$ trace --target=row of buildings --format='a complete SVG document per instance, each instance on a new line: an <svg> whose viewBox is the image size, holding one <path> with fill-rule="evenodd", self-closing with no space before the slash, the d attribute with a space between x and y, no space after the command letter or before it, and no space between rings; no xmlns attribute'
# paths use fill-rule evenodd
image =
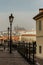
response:
<svg viewBox="0 0 43 65"><path fill-rule="evenodd" d="M15 31L12 31L12 38L13 42L17 41L15 42L20 41L31 42L36 41L36 31L34 30L29 31L25 30L19 30ZM8 38L10 39L10 31L8 36L8 32L6 31L3 32L0 32L0 44L5 41L9 39Z"/></svg>

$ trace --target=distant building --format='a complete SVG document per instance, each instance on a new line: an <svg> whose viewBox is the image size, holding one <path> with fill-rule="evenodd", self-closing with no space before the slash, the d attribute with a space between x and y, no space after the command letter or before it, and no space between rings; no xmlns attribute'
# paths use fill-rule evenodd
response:
<svg viewBox="0 0 43 65"><path fill-rule="evenodd" d="M17 33L20 31L25 31L27 30L23 27L19 27L18 25L14 27L14 31Z"/></svg>
<svg viewBox="0 0 43 65"><path fill-rule="evenodd" d="M36 31L32 30L30 31L22 30L18 30L18 32L14 31L12 31L12 38L13 42L17 41L16 42L20 41L31 42L36 41ZM8 33L9 32L6 31L2 32L2 34L0 34L0 44L3 40L3 42L8 40ZM9 34L9 41L10 39L10 32Z"/></svg>
<svg viewBox="0 0 43 65"><path fill-rule="evenodd" d="M36 38L37 48L37 52L36 56L40 58L43 58L43 9L39 9L39 13L32 19L36 20Z"/></svg>
<svg viewBox="0 0 43 65"><path fill-rule="evenodd" d="M31 42L36 41L36 31L32 30L30 31L19 31L19 41Z"/></svg>

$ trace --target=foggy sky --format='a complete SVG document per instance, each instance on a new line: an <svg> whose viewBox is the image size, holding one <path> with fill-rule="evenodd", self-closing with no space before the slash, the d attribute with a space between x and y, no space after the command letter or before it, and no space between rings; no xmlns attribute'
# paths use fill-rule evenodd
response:
<svg viewBox="0 0 43 65"><path fill-rule="evenodd" d="M17 26L18 24L18 26L26 28L27 30L31 30L34 29L35 31L36 27L36 23L33 19L33 18L37 13L38 15L39 9L39 8L43 8L43 0L0 0L0 31L8 30L7 29L10 24L9 21L9 17L11 13L13 14L14 18L13 25L12 23L13 27L14 30L14 26Z"/></svg>

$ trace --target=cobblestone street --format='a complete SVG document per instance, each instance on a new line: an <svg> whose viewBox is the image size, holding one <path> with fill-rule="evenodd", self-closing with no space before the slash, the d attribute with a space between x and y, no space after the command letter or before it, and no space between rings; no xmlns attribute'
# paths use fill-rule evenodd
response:
<svg viewBox="0 0 43 65"><path fill-rule="evenodd" d="M22 56L16 51L15 51L11 54L8 52L4 51L0 51L0 65L30 65L24 60L26 59L22 58Z"/></svg>

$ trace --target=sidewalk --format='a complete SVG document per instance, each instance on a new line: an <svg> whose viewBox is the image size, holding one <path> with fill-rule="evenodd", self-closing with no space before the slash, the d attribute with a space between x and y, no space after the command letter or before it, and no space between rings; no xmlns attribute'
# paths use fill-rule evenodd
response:
<svg viewBox="0 0 43 65"><path fill-rule="evenodd" d="M28 62L24 60L26 59L22 58L22 56L16 51L15 51L11 54L8 52L4 51L0 51L0 65L30 65L27 63Z"/></svg>

